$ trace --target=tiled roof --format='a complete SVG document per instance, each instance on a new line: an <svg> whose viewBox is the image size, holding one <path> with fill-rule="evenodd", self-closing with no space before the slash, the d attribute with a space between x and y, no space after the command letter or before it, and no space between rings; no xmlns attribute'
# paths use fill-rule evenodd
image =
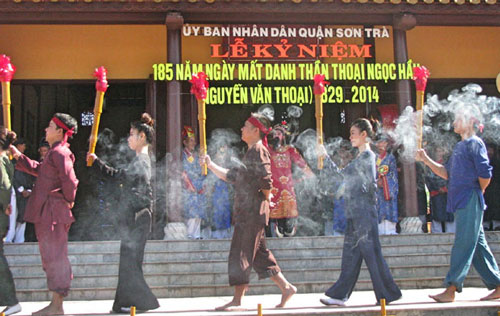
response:
<svg viewBox="0 0 500 316"><path fill-rule="evenodd" d="M460 5L473 4L471 5L487 4L492 5L497 4L497 0L277 0L277 2L286 2L290 1L297 4L301 3L329 2L356 3L395 4L402 4L421 5L430 4L453 5ZM82 2L86 3L99 2L105 3L110 2L121 2L126 3L135 2L139 3L144 2L152 2L156 3L169 2L175 3L180 2L187 2L192 3L203 2L207 3L222 2L229 2L232 0L11 0L17 3L22 3L31 2L35 3L44 2L53 2L51 3L64 2L73 3ZM269 1L267 0L253 0L253 2L260 2L264 3Z"/></svg>

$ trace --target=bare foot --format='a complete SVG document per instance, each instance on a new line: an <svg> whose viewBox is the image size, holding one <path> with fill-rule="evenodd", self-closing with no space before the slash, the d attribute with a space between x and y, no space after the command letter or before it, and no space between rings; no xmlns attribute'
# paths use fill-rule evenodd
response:
<svg viewBox="0 0 500 316"><path fill-rule="evenodd" d="M435 295L429 295L429 297L433 299L437 302L440 303L444 303L453 302L455 299L455 292L453 291L449 291L448 289L443 292L439 294Z"/></svg>
<svg viewBox="0 0 500 316"><path fill-rule="evenodd" d="M491 300L500 299L500 287L498 287L494 290L488 295L480 299L482 301Z"/></svg>
<svg viewBox="0 0 500 316"><path fill-rule="evenodd" d="M291 297L297 292L297 288L291 284L289 284L289 286L284 290L282 294L282 298L280 304L276 305L276 308L283 308Z"/></svg>
<svg viewBox="0 0 500 316"><path fill-rule="evenodd" d="M230 302L222 306L215 308L216 311L244 311L245 309L241 307L241 302L231 301Z"/></svg>
<svg viewBox="0 0 500 316"><path fill-rule="evenodd" d="M57 307L52 304L49 304L49 305L42 309L31 314L34 315L39 316L58 315L64 315L64 311L62 307Z"/></svg>

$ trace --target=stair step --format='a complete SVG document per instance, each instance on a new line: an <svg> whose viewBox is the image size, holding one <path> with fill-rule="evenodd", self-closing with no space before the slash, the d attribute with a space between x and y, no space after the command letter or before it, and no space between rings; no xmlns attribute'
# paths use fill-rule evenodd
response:
<svg viewBox="0 0 500 316"><path fill-rule="evenodd" d="M168 261L204 260L223 257L228 255L229 248L222 250L215 250L211 251L207 250L195 251L145 251L148 254L164 255ZM270 248L275 255L281 257L310 257L319 255L332 256L342 252L342 246L338 247L310 248ZM394 254L402 254L422 252L422 250L427 253L442 252L449 252L451 248L452 244L435 244L431 245L426 245L423 250L421 245L382 245L383 253L387 255ZM105 256L113 255L119 253L118 247L116 251L90 252L78 251L80 252L70 252L69 255L74 256L92 256L99 259ZM38 249L36 253L11 253L6 256L9 258L27 258L23 260L33 260L39 257ZM490 242L490 248L494 251L500 251L500 242Z"/></svg>
<svg viewBox="0 0 500 316"><path fill-rule="evenodd" d="M172 252L145 252L145 262L163 262L165 263L205 261L227 260L229 254L228 249L224 251ZM300 249L271 249L276 258L282 259L292 258L299 260L318 257L329 257L340 256L342 253L342 248L322 248ZM436 253L451 253L451 245L444 244L428 245L422 250L422 246L416 245L404 246L400 245L396 246L386 246L382 248L384 256L398 255L403 256L419 253L423 256ZM69 253L69 259L72 264L81 263L115 263L119 262L119 252L97 253ZM12 254L6 256L9 263L12 266L20 264L41 264L40 254ZM488 245L494 253L500 253L500 242L493 242Z"/></svg>
<svg viewBox="0 0 500 316"><path fill-rule="evenodd" d="M174 273L164 273L146 274L145 279L150 286L159 286L182 285L186 286L207 284L216 285L224 285L228 284L228 277L227 272L200 272L198 273L186 273L182 274ZM445 276L449 268L449 265L434 265L425 267L418 266L404 267L392 266L390 269L392 274L395 279L417 278L440 277ZM306 280L312 282L338 279L341 272L341 268L327 268L325 269L305 269L287 270L283 271L289 281L293 283ZM118 275L115 273L112 274L92 275L75 275L72 284L72 288L104 287L109 286L116 285L118 281ZM46 286L46 279L44 275L26 277L25 276L15 278L16 289L44 289ZM366 267L363 264L359 277L362 280L370 280L370 275ZM258 278L254 272L251 276L252 282L256 282ZM470 275L476 275L475 271ZM266 282L272 282L268 280Z"/></svg>
<svg viewBox="0 0 500 316"><path fill-rule="evenodd" d="M199 297L214 296L231 296L233 293L233 288L227 285L195 285L191 286L179 285L170 285L158 287L151 286L153 293L159 298ZM90 288L72 288L66 300L96 300L113 299L116 287L109 287L101 288L94 287ZM444 277L436 277L434 278L417 278L397 279L396 282L402 289L442 288ZM21 301L49 301L51 298L51 293L45 289L16 289L17 298ZM299 293L321 293L325 291L333 284L333 281L301 282L295 282L294 284L298 289ZM280 290L273 283L258 281L250 284L248 295L279 294ZM478 276L471 275L466 278L465 287L483 287L484 285ZM372 285L370 280L358 280L355 290L372 290Z"/></svg>
<svg viewBox="0 0 500 316"><path fill-rule="evenodd" d="M230 240L182 240L180 241L148 241L143 266L146 280L158 297L186 297L232 295L233 288L228 287L227 262ZM382 249L385 258L397 283L404 289L442 287L442 282L449 268L450 252L454 238L453 234L381 236ZM343 237L297 237L278 239L272 238L268 239L268 246L274 253L286 277L299 287L301 293L314 293L323 292L339 277L343 242ZM119 254L120 244L117 240L103 242L69 242L69 256L75 278L69 300L102 299L113 299L118 278ZM46 288L46 279L41 264L37 243L5 244L5 251L15 282L20 300L37 301L50 299L50 295ZM261 281L257 281L257 276L254 272L251 276L251 286L249 294L280 293L269 279ZM490 246L496 257L500 259L500 232L488 232L486 235ZM372 287L368 271L363 264L356 290L370 290ZM472 271L466 279L466 286L484 286L476 272Z"/></svg>
<svg viewBox="0 0 500 316"><path fill-rule="evenodd" d="M192 261L180 262L158 262L148 261L143 264L143 269L145 274L158 273L186 273L209 272L221 272L225 273L227 270L227 259L220 259L218 260ZM449 264L450 253L436 253L431 255L412 254L408 254L404 256L395 255L385 256L384 257L389 266L407 266L441 264ZM340 267L341 261L341 256L323 257L298 259L292 258L277 258L278 263L283 270L300 269L304 268L313 269L319 269L327 267ZM73 273L76 275L93 274L97 275L104 274L117 273L119 261L104 263L87 263L81 262L72 264ZM44 275L41 263L35 264L21 264L11 265L10 268L14 276ZM500 258L500 254L495 255Z"/></svg>
<svg viewBox="0 0 500 316"><path fill-rule="evenodd" d="M230 240L224 240L154 240L148 241L146 248L146 252L153 251L212 251L218 250L225 251L229 248ZM314 237L272 238L266 238L269 249L288 248L315 248L342 247L343 243L343 237L321 236ZM379 236L382 246L412 245L453 244L455 234L409 234L403 235ZM69 253L110 252L118 252L120 241L100 241L98 242L69 242L68 249ZM5 255L15 254L38 254L38 243L24 243L22 244L5 244ZM500 242L500 232L487 232L486 235L488 242Z"/></svg>

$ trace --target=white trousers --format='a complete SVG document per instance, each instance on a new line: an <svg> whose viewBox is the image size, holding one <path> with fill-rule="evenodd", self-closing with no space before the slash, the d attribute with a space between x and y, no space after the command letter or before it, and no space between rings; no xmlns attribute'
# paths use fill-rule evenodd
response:
<svg viewBox="0 0 500 316"><path fill-rule="evenodd" d="M431 226L431 232L434 233L455 233L455 221L451 222L444 222L445 224L445 231L443 231L442 224L440 221L434 221L433 219Z"/></svg>
<svg viewBox="0 0 500 316"><path fill-rule="evenodd" d="M201 236L201 218L197 217L195 218L189 218L187 221L187 235L188 239L199 239Z"/></svg>
<svg viewBox="0 0 500 316"><path fill-rule="evenodd" d="M9 229L5 238L5 243L10 243L15 242L16 235L16 231L17 209L16 196L13 185L12 187L11 194L11 199L10 203L11 207L11 214L9 217Z"/></svg>
<svg viewBox="0 0 500 316"><path fill-rule="evenodd" d="M379 235L393 235L397 234L396 229L396 223L391 222L387 220L382 220L382 222L378 224Z"/></svg>

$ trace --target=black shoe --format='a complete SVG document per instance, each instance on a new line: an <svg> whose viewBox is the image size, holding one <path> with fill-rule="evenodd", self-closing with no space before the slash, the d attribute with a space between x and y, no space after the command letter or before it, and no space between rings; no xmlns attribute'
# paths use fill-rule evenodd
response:
<svg viewBox="0 0 500 316"><path fill-rule="evenodd" d="M130 315L131 309L131 307L121 307L118 309L113 308L110 312L111 313L128 314Z"/></svg>

